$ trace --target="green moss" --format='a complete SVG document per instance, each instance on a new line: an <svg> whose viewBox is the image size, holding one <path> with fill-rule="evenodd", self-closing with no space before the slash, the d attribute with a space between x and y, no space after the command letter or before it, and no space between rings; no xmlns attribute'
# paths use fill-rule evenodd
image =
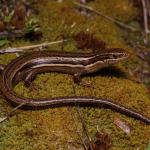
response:
<svg viewBox="0 0 150 150"><path fill-rule="evenodd" d="M5 150L14 149L14 150L18 149L31 150L37 149L41 150L48 149L83 149L77 133L75 123L71 114L74 114L78 130L82 137L85 138L82 128L81 122L78 119L76 108L62 107L57 108L51 108L44 110L38 110L34 111L30 110L17 110L16 115L13 116L8 120L0 124L0 149ZM121 63L115 67L111 67L100 72L92 76L84 77L81 81L90 83L89 87L77 85L73 84L73 79L71 75L54 73L44 73L37 76L33 83L33 86L29 88L25 87L23 82L21 82L14 88L17 93L26 97L45 97L68 96L74 95L73 85L75 87L76 95L87 95L110 99L129 108L131 108L147 116L150 116L150 105L149 96L145 88L142 84L138 84L128 79L125 74L125 67L133 64L131 59L129 62ZM36 17L40 20L40 24L43 32L43 39L39 43L43 41L52 41L56 39L61 39L60 35L63 34L67 37L72 38L77 32L82 31L93 33L98 39L102 39L107 43L107 47L120 47L125 49L131 51L121 37L121 30L114 24L101 17L93 15L89 17L80 14L75 8L71 1L67 0L62 3L58 3L54 1L45 0L34 6L39 8L39 15ZM82 107L81 109L82 115L87 127L90 136L93 138L97 130L97 128L106 132L112 137L112 150L119 150L138 149L146 149L150 135L150 127L139 121L108 109L101 108L95 108L91 107ZM136 10L129 0L114 0L112 1L108 0L104 1L96 0L88 4L106 14L120 19L127 22L134 18L136 14ZM128 136L119 128L115 126L113 122L115 117L118 117L128 123L131 127L131 132ZM0 111L1 116L12 110L13 107L7 103L4 98L0 97L0 107L2 108ZM17 56L8 54L0 56L0 63L7 64ZM74 41L69 41L64 46L64 51L77 51ZM36 44L28 41L20 40L12 42L12 46L18 46L32 44ZM54 45L48 48L62 51L60 45ZM135 57L132 58L136 61Z"/></svg>
<svg viewBox="0 0 150 150"><path fill-rule="evenodd" d="M102 2L101 0L97 0L93 2L92 1L91 6L92 6L96 9L103 13L104 14L122 21L125 22L125 21L127 22L133 19L137 14L136 9L133 4L130 0L120 1L122 0L116 0L110 1L112 0L106 0Z"/></svg>

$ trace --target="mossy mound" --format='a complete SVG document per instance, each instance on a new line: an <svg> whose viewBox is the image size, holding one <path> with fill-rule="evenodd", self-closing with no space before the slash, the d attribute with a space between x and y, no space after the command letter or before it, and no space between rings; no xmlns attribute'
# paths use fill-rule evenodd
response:
<svg viewBox="0 0 150 150"><path fill-rule="evenodd" d="M51 108L43 110L17 110L16 114L6 121L0 124L0 150L18 149L31 150L59 149L70 150L83 149L81 141L77 133L78 131L85 140L85 136L83 132L82 125L77 115L76 107L61 107L57 108ZM126 66L131 65L131 60L119 64L114 67L107 68L94 75L83 77L81 81L90 83L89 87L74 84L72 76L67 74L49 73L44 73L37 76L33 83L36 88L32 87L28 88L25 87L23 82L20 82L15 88L16 92L27 97L45 97L68 96L75 95L73 87L75 87L76 95L88 95L106 99L110 99L129 108L131 108L147 116L150 116L150 102L148 93L146 89L143 85L130 80L126 75L125 70ZM71 2L70 0L66 0L62 3L57 3L57 1L51 0L52 1L45 0L39 3L34 7L38 7L39 11L37 18L39 18L41 27L43 32L43 39L37 42L48 41L52 41L56 39L61 39L60 35L63 34L69 38L81 31L93 33L98 39L103 40L107 43L107 47L119 47L131 51L121 37L121 29L117 26L101 17L96 15L86 16L82 15ZM150 126L145 124L142 122L113 111L109 109L98 108L92 107L83 107L80 109L88 131L91 138L94 138L97 128L104 131L110 135L112 140L112 150L145 149L148 145L150 134ZM112 1L108 0L104 1L96 0L89 3L89 5L108 15L115 17L127 22L134 18L136 14L136 10L129 0L114 0ZM115 117L117 117L129 124L131 128L131 133L127 135L113 123ZM1 116L12 110L12 106L6 102L5 98L1 97L0 106L1 107L0 112ZM64 51L77 51L74 41L68 41L64 46ZM9 54L0 56L0 63L6 64L16 57ZM27 44L34 43L27 41L19 40L12 43L12 46L20 46L23 44ZM54 45L48 48L50 49L61 51L61 45ZM74 115L75 121L73 118Z"/></svg>

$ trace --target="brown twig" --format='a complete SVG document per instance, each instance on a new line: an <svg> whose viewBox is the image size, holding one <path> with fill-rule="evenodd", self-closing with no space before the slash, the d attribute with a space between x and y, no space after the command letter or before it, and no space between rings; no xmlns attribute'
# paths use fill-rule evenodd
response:
<svg viewBox="0 0 150 150"><path fill-rule="evenodd" d="M71 110L70 112L70 106L68 109L70 113L71 111L72 120L73 118L74 124L76 129L75 129L78 136L80 140L81 141L82 141L83 146L85 150L89 150L88 149L85 143L78 130L77 123L75 122L77 122L75 118L73 113L72 112Z"/></svg>
<svg viewBox="0 0 150 150"><path fill-rule="evenodd" d="M143 14L144 22L144 26L145 34L144 32L145 37L144 35L145 39L144 37L144 43L147 44L148 42L148 37L147 36L150 32L148 28L148 14L146 5L146 1L145 0L141 0L142 5L143 9Z"/></svg>
<svg viewBox="0 0 150 150"><path fill-rule="evenodd" d="M47 42L40 44L33 45L29 46L26 46L14 48L8 48L0 50L0 54L9 53L13 53L24 52L26 50L38 48L44 47L55 44L62 43L69 40L66 39L64 40L57 41L51 42Z"/></svg>
<svg viewBox="0 0 150 150"><path fill-rule="evenodd" d="M4 117L1 117L0 119L0 123L4 122L5 121L11 117L14 113L14 112L27 103L22 103L17 106Z"/></svg>
<svg viewBox="0 0 150 150"><path fill-rule="evenodd" d="M150 4L149 0L146 0L146 4L148 13L149 18L150 16Z"/></svg>
<svg viewBox="0 0 150 150"><path fill-rule="evenodd" d="M90 150L93 150L93 147L91 143L91 139L86 128L86 126L81 114L79 106L78 105L77 109L76 109L80 120L82 124L83 129L85 133L88 140L88 142Z"/></svg>
<svg viewBox="0 0 150 150"><path fill-rule="evenodd" d="M76 110L80 120L82 124L83 130L87 138L90 149L90 150L94 150L93 149L91 142L91 139L86 128L86 125L81 114L81 112L79 107L77 104ZM73 86L73 93L76 97L76 93L74 83ZM86 147L87 149L87 146Z"/></svg>
<svg viewBox="0 0 150 150"><path fill-rule="evenodd" d="M76 132L79 138L82 143L83 146L85 150L89 150L88 149L85 143L78 130L76 118L75 120L75 116L72 112L72 111L71 107L68 107L68 111L71 112L71 116L74 122L75 128L76 128ZM76 94L75 90L75 86L73 84L73 94L76 95L75 92Z"/></svg>
<svg viewBox="0 0 150 150"><path fill-rule="evenodd" d="M74 4L78 6L86 9L100 16L101 16L110 21L117 24L118 25L124 28L132 31L133 32L141 32L141 31L133 27L129 26L124 23L117 20L111 17L106 15L99 11L93 9L92 7L88 6L85 5L77 2L73 2Z"/></svg>

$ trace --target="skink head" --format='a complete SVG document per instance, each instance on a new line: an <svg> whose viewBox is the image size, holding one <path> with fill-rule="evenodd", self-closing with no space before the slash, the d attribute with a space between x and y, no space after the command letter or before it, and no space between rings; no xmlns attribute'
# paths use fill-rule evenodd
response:
<svg viewBox="0 0 150 150"><path fill-rule="evenodd" d="M114 48L116 49L107 49L100 53L99 55L99 59L105 63L111 64L127 59L130 55L130 54L122 49L118 48Z"/></svg>
<svg viewBox="0 0 150 150"><path fill-rule="evenodd" d="M114 49L106 49L102 51L100 51L94 55L94 56L89 62L89 63L86 67L86 71L90 73L91 72L95 72L102 68L107 67L107 66L115 64L121 61L126 59L130 56L128 52L127 52L122 49L116 48Z"/></svg>

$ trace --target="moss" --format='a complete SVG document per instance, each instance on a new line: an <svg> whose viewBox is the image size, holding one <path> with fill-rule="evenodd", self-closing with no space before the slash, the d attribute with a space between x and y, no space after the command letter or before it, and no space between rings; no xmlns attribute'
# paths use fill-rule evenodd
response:
<svg viewBox="0 0 150 150"><path fill-rule="evenodd" d="M136 17L137 13L137 9L134 6L132 2L133 1L127 0L123 1L119 0L115 0L111 1L112 0L105 0L103 3L101 0L97 0L93 2L92 1L91 6L92 6L96 9L103 13L104 14L122 21L125 22L127 22L131 20Z"/></svg>
<svg viewBox="0 0 150 150"><path fill-rule="evenodd" d="M0 124L0 149L6 150L9 149L25 149L32 150L37 149L41 150L48 149L83 149L81 142L79 139L76 129L77 128L84 140L85 136L83 132L81 123L77 116L76 107L71 108L69 107L60 107L58 108L51 108L44 110L29 111L21 110L17 110L16 115L12 116L9 120ZM83 78L82 81L91 83L89 87L77 85L73 84L73 79L71 75L54 73L44 73L37 76L32 87L29 88L25 87L23 82L21 82L15 87L15 91L19 94L28 97L44 97L67 96L74 95L73 87L75 86L76 95L87 95L110 99L129 108L136 110L147 116L150 116L150 104L148 92L147 92L145 87L141 84L136 83L127 78L125 74L126 70L125 71L126 66L133 65L130 59L130 62L120 63L114 67L110 67L99 72L100 73ZM43 39L39 43L43 41L52 41L56 39L60 39L62 34L71 39L77 32L82 31L93 33L97 38L105 41L108 47L120 47L125 49L131 51L121 37L121 30L114 24L101 17L93 15L89 17L80 14L75 8L71 1L67 0L62 3L58 3L55 1L44 0L34 7L38 7L40 14L36 17L40 20L40 24L43 32ZM111 135L112 141L112 150L132 149L146 149L150 135L150 127L139 121L108 109L100 108L102 109L91 107L82 107L81 109L82 115L87 127L90 136L93 138L97 130L97 128L106 132ZM114 0L112 1L108 0L104 1L96 0L88 4L106 14L120 19L124 21L129 21L134 18L136 14L136 10L129 0ZM115 117L119 117L131 126L131 133L127 135L113 123ZM0 106L2 109L0 112L1 116L12 110L13 107L7 103L4 98L0 97ZM6 64L16 57L15 55L9 54L0 56L0 63ZM74 41L69 41L64 46L64 51L77 51ZM17 40L12 43L12 46L19 46L37 43L21 40ZM54 45L48 48L62 51L60 45ZM77 126L76 126L71 114L74 115ZM134 56L132 60L136 61L137 60Z"/></svg>

